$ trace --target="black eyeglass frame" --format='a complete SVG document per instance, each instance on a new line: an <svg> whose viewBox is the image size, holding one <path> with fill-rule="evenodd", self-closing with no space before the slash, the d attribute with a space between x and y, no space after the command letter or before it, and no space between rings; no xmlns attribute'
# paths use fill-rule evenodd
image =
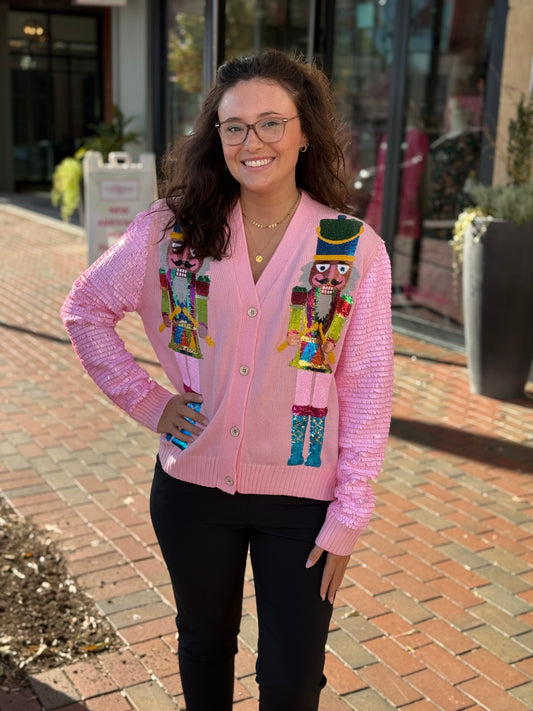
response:
<svg viewBox="0 0 533 711"><path fill-rule="evenodd" d="M261 142L269 144L276 143L282 140L284 136L287 123L299 117L299 113L294 116L289 118L281 117L274 115L270 116L266 116L251 124L248 124L242 121L229 119L225 121L214 123L219 133L222 142L226 145L242 145L247 139L251 128ZM273 141L266 141L260 137L256 129L256 125L271 118L282 122L283 130L280 138ZM239 124L246 127L246 132L242 141L235 143L227 143L222 137L220 130L223 125L228 123Z"/></svg>

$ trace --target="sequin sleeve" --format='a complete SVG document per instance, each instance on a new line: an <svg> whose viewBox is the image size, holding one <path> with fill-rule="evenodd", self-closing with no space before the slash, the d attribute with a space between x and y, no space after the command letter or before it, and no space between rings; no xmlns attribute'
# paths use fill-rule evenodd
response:
<svg viewBox="0 0 533 711"><path fill-rule="evenodd" d="M393 375L393 351L390 302L391 294L391 282L390 263L384 244L381 243L368 272L364 277L357 295L352 319L348 329L335 377L339 401L339 453L335 498L329 506L327 516L316 542L320 547L339 555L347 555L351 553L358 537L369 523L374 507L374 496L370 481L376 478L382 466L391 419Z"/></svg>
<svg viewBox="0 0 533 711"><path fill-rule="evenodd" d="M173 394L155 382L143 368L138 365L115 330L116 324L127 313L135 310L141 297L145 276L149 235L154 236L154 213L148 212L138 216L130 226L124 236L77 279L61 310L61 316L77 354L85 370L106 395L116 404L142 424L155 432L164 407Z"/></svg>

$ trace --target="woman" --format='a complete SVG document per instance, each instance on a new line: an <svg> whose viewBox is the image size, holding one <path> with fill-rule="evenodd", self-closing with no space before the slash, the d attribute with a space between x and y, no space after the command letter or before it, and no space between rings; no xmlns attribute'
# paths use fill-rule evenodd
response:
<svg viewBox="0 0 533 711"><path fill-rule="evenodd" d="M206 99L194 131L165 160L166 198L136 218L122 239L80 277L63 306L62 316L84 367L109 397L143 425L162 434L151 493L151 517L172 581L178 613L180 671L188 711L225 711L232 708L234 666L247 553L253 566L259 626L257 674L261 711L316 711L323 686L324 651L334 598L357 538L367 525L375 503L370 485L381 467L390 419L392 380L392 346L390 316L390 267L384 245L370 227L346 215L341 152L336 140L337 123L326 78L319 70L274 50L228 62L218 70L216 83ZM125 310L139 312L154 350L176 393L163 388L135 363L114 331Z"/></svg>

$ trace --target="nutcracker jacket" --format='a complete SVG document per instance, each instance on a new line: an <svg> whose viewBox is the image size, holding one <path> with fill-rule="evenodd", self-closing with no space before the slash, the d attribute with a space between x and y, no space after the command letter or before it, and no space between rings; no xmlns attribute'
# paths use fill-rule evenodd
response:
<svg viewBox="0 0 533 711"><path fill-rule="evenodd" d="M178 392L193 391L202 394L201 411L210 422L196 440L188 445L171 435L160 435L159 458L169 476L228 492L286 495L329 501L327 517L315 543L338 555L350 554L359 535L368 525L375 503L370 481L376 478L382 465L390 423L393 373L390 264L384 244L369 225L327 208L305 193L278 247L256 284L253 280L239 202L228 217L231 233L229 254L221 260L199 259L183 245L179 225L165 230L172 215L162 200L136 218L122 237L77 279L62 308L62 318L84 368L108 397L141 424L155 432L166 403ZM155 353L175 392L152 379L127 350L114 328L126 312L138 311Z"/></svg>

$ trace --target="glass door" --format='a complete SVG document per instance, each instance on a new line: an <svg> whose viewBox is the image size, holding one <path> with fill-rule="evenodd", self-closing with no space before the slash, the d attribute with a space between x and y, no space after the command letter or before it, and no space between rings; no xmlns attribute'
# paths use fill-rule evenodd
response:
<svg viewBox="0 0 533 711"><path fill-rule="evenodd" d="M329 71L339 114L346 124L345 158L351 205L358 216L367 220L379 231L381 215L381 207L379 197L383 192L385 173L384 150L390 106L390 89L396 0L339 0L335 3L333 17L329 27L330 38L325 51L324 64Z"/></svg>
<svg viewBox="0 0 533 711"><path fill-rule="evenodd" d="M315 3L306 0L226 0L225 25L225 59L251 54L266 48L276 48L291 54L302 54L307 57L311 56L312 39L310 30L314 21Z"/></svg>
<svg viewBox="0 0 533 711"><path fill-rule="evenodd" d="M205 9L203 0L168 0L167 9L167 59L168 87L167 143L171 144L178 138L191 132L194 120L200 108L203 96L204 43L214 38L204 37L205 27Z"/></svg>
<svg viewBox="0 0 533 711"><path fill-rule="evenodd" d="M13 10L8 15L9 51L12 91L14 162L14 178L19 187L25 184L47 183L51 181L54 166L64 157L73 153L83 138L90 134L92 125L102 118L101 83L102 68L99 21L97 17L52 13L31 13Z"/></svg>
<svg viewBox="0 0 533 711"><path fill-rule="evenodd" d="M473 0L469 3L447 0L338 0L334 3L326 2L323 25L326 35L321 57L330 74L339 113L347 125L345 156L351 204L355 213L371 224L392 246L394 303L429 318L460 321L461 305L448 242L455 218L467 200L468 184L479 176L485 93L492 23L493 0ZM405 97L393 105L390 98L396 94L392 76L398 78L398 65L405 66ZM397 135L398 157L388 164L389 132ZM397 188L388 200L385 193L393 171L397 176ZM404 32L405 56L398 56L397 34ZM392 235L385 235L391 218L394 226ZM404 14L410 22L402 28L400 19Z"/></svg>
<svg viewBox="0 0 533 711"><path fill-rule="evenodd" d="M427 320L445 320L451 327L462 322L460 279L449 244L455 219L468 202L468 186L479 179L485 108L485 93L488 71L493 8L492 0L472 0L467 3L450 0L411 0L411 12L406 99L403 109L404 136L402 146L401 189L393 257L394 267L393 278L396 304Z"/></svg>

